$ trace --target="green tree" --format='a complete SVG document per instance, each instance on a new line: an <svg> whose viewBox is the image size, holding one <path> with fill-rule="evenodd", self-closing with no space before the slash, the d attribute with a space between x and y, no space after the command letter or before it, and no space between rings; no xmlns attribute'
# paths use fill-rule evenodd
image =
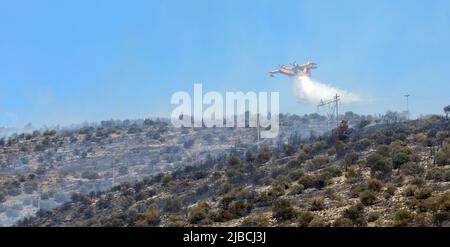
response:
<svg viewBox="0 0 450 247"><path fill-rule="evenodd" d="M450 113L450 105L446 106L443 108L443 109L446 115L446 119L448 120L448 116Z"/></svg>

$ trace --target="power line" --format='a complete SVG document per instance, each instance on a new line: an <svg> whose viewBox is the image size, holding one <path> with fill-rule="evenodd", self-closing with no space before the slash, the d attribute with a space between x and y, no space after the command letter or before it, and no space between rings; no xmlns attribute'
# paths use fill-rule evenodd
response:
<svg viewBox="0 0 450 247"><path fill-rule="evenodd" d="M341 100L339 95L337 93L333 98L325 101L323 99L317 106L317 110L318 112L321 107L327 106L328 108L327 116L329 121L334 120L335 120L336 127L339 123L338 119L339 117L339 103Z"/></svg>

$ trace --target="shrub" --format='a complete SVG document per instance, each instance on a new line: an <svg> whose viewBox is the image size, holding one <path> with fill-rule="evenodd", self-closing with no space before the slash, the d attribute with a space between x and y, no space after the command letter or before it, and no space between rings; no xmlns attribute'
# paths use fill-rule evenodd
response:
<svg viewBox="0 0 450 247"><path fill-rule="evenodd" d="M329 161L329 157L327 156L317 156L312 159L311 159L306 162L305 169L308 171L312 171L323 168L327 165Z"/></svg>
<svg viewBox="0 0 450 247"><path fill-rule="evenodd" d="M304 176L304 171L301 169L293 169L295 170L291 170L288 174L288 177L293 181L295 181L299 179L303 176Z"/></svg>
<svg viewBox="0 0 450 247"><path fill-rule="evenodd" d="M450 181L450 168L433 168L429 170L427 174L426 179L431 180L446 182Z"/></svg>
<svg viewBox="0 0 450 247"><path fill-rule="evenodd" d="M290 191L289 193L290 195L294 195L301 194L303 192L304 188L305 187L301 184L297 184L293 186L292 186Z"/></svg>
<svg viewBox="0 0 450 247"><path fill-rule="evenodd" d="M353 168L349 168L345 174L346 182L351 183L353 183L359 180L362 176L361 171L358 169Z"/></svg>
<svg viewBox="0 0 450 247"><path fill-rule="evenodd" d="M400 209L402 210L397 211L394 217L394 226L401 227L399 226L405 227L403 226L408 226L412 224L414 219L414 215L409 211L404 209Z"/></svg>
<svg viewBox="0 0 450 247"><path fill-rule="evenodd" d="M343 217L340 217L336 219L333 223L333 227L349 227L353 226L353 221L347 218Z"/></svg>
<svg viewBox="0 0 450 247"><path fill-rule="evenodd" d="M164 211L169 212L177 212L181 210L182 208L182 206L180 200L176 199L168 198L169 199L165 200L164 207Z"/></svg>
<svg viewBox="0 0 450 247"><path fill-rule="evenodd" d="M350 187L349 195L351 198L355 198L359 197L360 193L367 190L368 189L366 184L357 184Z"/></svg>
<svg viewBox="0 0 450 247"><path fill-rule="evenodd" d="M313 211L320 211L324 209L325 209L325 203L323 198L313 198L311 202L310 203L310 210Z"/></svg>
<svg viewBox="0 0 450 247"><path fill-rule="evenodd" d="M310 175L306 175L302 177L301 177L298 182L298 183L303 185L305 189L310 188L314 186L314 176Z"/></svg>
<svg viewBox="0 0 450 247"><path fill-rule="evenodd" d="M272 155L272 150L269 146L265 145L261 148L261 150L258 154L256 160L259 164L265 163L271 159Z"/></svg>
<svg viewBox="0 0 450 247"><path fill-rule="evenodd" d="M360 140L355 143L354 144L354 150L357 151L363 151L367 149L371 144L371 141L369 139L365 138Z"/></svg>
<svg viewBox="0 0 450 247"><path fill-rule="evenodd" d="M415 191L417 190L417 186L409 186L405 189L404 194L404 195L408 197L413 196L414 196Z"/></svg>
<svg viewBox="0 0 450 247"><path fill-rule="evenodd" d="M364 226L366 225L365 218L364 206L360 203L357 204L352 206L351 206L343 211L342 216L351 220L352 220L353 224L357 226Z"/></svg>
<svg viewBox="0 0 450 247"><path fill-rule="evenodd" d="M394 195L395 195L395 193L396 189L397 189L395 185L390 184L389 187L388 185L384 194L384 197L387 199Z"/></svg>
<svg viewBox="0 0 450 247"><path fill-rule="evenodd" d="M279 222L280 222L292 219L295 215L295 212L289 200L285 199L281 199L276 201L275 201L272 206L272 216Z"/></svg>
<svg viewBox="0 0 450 247"><path fill-rule="evenodd" d="M362 204L367 206L368 205L372 205L376 203L377 198L374 192L370 191L363 191L360 195L359 197Z"/></svg>
<svg viewBox="0 0 450 247"><path fill-rule="evenodd" d="M368 189L372 191L380 192L384 185L385 184L381 181L376 179L369 179L368 184Z"/></svg>
<svg viewBox="0 0 450 247"><path fill-rule="evenodd" d="M403 152L399 152L397 153L396 153L392 156L393 168L396 169L400 168L402 165L410 161L411 159L409 155Z"/></svg>
<svg viewBox="0 0 450 247"><path fill-rule="evenodd" d="M403 175L415 176L422 175L425 171L425 169L420 165L414 162L407 162L400 167L400 174Z"/></svg>
<svg viewBox="0 0 450 247"><path fill-rule="evenodd" d="M207 215L210 208L208 204L204 202L202 203L200 203L192 207L189 214L189 222L193 224L196 224L200 222L201 220L205 219Z"/></svg>
<svg viewBox="0 0 450 247"><path fill-rule="evenodd" d="M161 221L159 211L155 209L150 209L150 210L146 212L143 216L143 219L140 220L136 222L136 226L143 227L154 226L158 226Z"/></svg>
<svg viewBox="0 0 450 247"><path fill-rule="evenodd" d="M328 223L318 217L314 217L314 219L309 223L308 227L328 227L329 225Z"/></svg>
<svg viewBox="0 0 450 247"><path fill-rule="evenodd" d="M345 156L343 162L345 168L347 168L349 166L355 165L359 158L359 156L356 152L350 151Z"/></svg>
<svg viewBox="0 0 450 247"><path fill-rule="evenodd" d="M238 156L234 155L231 155L228 160L229 165L233 166L238 165L240 164L240 160Z"/></svg>
<svg viewBox="0 0 450 247"><path fill-rule="evenodd" d="M370 212L368 215L368 222L373 222L379 219L381 215L380 214L379 212Z"/></svg>
<svg viewBox="0 0 450 247"><path fill-rule="evenodd" d="M310 212L300 212L299 214L298 212L297 218L298 226L301 227L307 227L313 219L314 218L314 214Z"/></svg>
<svg viewBox="0 0 450 247"><path fill-rule="evenodd" d="M426 199L430 197L432 193L432 190L429 188L420 188L416 190L415 189L414 196L415 198L419 200L421 200Z"/></svg>
<svg viewBox="0 0 450 247"><path fill-rule="evenodd" d="M165 185L167 185L171 180L172 182L172 175L169 173L165 173L167 174L164 174L161 180L161 183Z"/></svg>
<svg viewBox="0 0 450 247"><path fill-rule="evenodd" d="M338 177L342 176L342 172L340 168L336 166L332 166L325 168L322 172L322 174L327 174L331 177Z"/></svg>
<svg viewBox="0 0 450 247"><path fill-rule="evenodd" d="M372 177L383 178L385 178L391 174L392 170L392 166L391 161L387 158L386 158L379 154L371 154L367 159L367 163L371 170L371 173Z"/></svg>
<svg viewBox="0 0 450 247"><path fill-rule="evenodd" d="M436 154L436 156L435 161L438 166L443 166L450 165L450 143L446 143L448 144L445 144L441 151Z"/></svg>
<svg viewBox="0 0 450 247"><path fill-rule="evenodd" d="M231 205L229 210L234 216L241 217L246 215L250 213L252 208L252 204L245 200L237 200L239 201L234 201Z"/></svg>
<svg viewBox="0 0 450 247"><path fill-rule="evenodd" d="M253 215L255 216L251 216L244 219L241 225L241 226L246 227L265 227L269 226L270 223L268 218L266 216L262 215Z"/></svg>

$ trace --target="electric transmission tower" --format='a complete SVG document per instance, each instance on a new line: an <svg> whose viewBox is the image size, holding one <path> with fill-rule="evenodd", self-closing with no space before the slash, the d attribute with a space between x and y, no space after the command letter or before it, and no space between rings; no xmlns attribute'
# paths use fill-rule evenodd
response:
<svg viewBox="0 0 450 247"><path fill-rule="evenodd" d="M333 121L335 123L333 127L334 127L338 126L339 122L338 117L339 119L339 109L340 97L337 93L333 98L325 101L323 99L317 106L317 111L319 111L321 107L325 107L326 106L328 111L327 112L328 122L329 126Z"/></svg>
<svg viewBox="0 0 450 247"><path fill-rule="evenodd" d="M407 116L406 116L409 121L410 115L409 104L409 100L410 94L406 93L408 94L405 94L404 96L406 99L406 112Z"/></svg>

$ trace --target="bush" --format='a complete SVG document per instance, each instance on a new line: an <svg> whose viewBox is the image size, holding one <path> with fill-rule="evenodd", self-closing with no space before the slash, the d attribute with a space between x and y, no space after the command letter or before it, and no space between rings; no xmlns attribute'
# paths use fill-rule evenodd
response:
<svg viewBox="0 0 450 247"><path fill-rule="evenodd" d="M366 184L357 184L350 187L349 195L351 198L355 198L359 197L360 193L367 190L368 188Z"/></svg>
<svg viewBox="0 0 450 247"><path fill-rule="evenodd" d="M425 171L424 167L414 162L407 162L400 167L400 174L403 175L415 176L422 175Z"/></svg>
<svg viewBox="0 0 450 247"><path fill-rule="evenodd" d="M374 192L370 191L363 191L360 195L359 197L362 204L367 206L368 205L372 205L376 203L377 198Z"/></svg>
<svg viewBox="0 0 450 247"><path fill-rule="evenodd" d="M438 166L443 166L450 165L450 143L446 143L448 144L445 144L441 151L436 154L436 156L435 161Z"/></svg>
<svg viewBox="0 0 450 247"><path fill-rule="evenodd" d="M164 207L164 211L169 212L178 212L182 209L182 205L180 201L181 200L169 198L165 200Z"/></svg>
<svg viewBox="0 0 450 247"><path fill-rule="evenodd" d="M367 149L371 144L371 141L369 139L365 138L360 140L355 143L354 144L354 150L357 151L363 151Z"/></svg>
<svg viewBox="0 0 450 247"><path fill-rule="evenodd" d="M400 168L402 165L410 161L411 159L409 155L403 152L399 152L397 153L396 153L392 156L393 168L396 169Z"/></svg>
<svg viewBox="0 0 450 247"><path fill-rule="evenodd" d="M142 227L157 226L160 224L161 220L159 211L155 209L151 209L144 214L142 215L143 219L140 220L136 222L136 226Z"/></svg>
<svg viewBox="0 0 450 247"><path fill-rule="evenodd" d="M305 189L310 188L312 188L314 185L314 180L315 180L314 176L310 175L306 175L302 177L301 177L298 182L299 184L303 185Z"/></svg>
<svg viewBox="0 0 450 247"><path fill-rule="evenodd" d="M366 225L365 218L364 206L360 203L357 204L352 206L344 210L342 216L351 220L352 220L353 224L357 226L364 226Z"/></svg>
<svg viewBox="0 0 450 247"><path fill-rule="evenodd" d="M349 227L353 226L353 221L347 218L343 217L340 217L336 219L333 223L333 227Z"/></svg>
<svg viewBox="0 0 450 247"><path fill-rule="evenodd" d="M380 214L379 212L370 212L368 215L368 222L373 222L379 219L381 215Z"/></svg>
<svg viewBox="0 0 450 247"><path fill-rule="evenodd" d="M416 189L417 191L417 186L409 186L405 189L404 194L405 196L409 197L414 196Z"/></svg>
<svg viewBox="0 0 450 247"><path fill-rule="evenodd" d="M270 223L268 218L266 216L262 215L253 215L255 216L251 216L244 219L241 225L241 226L246 227L265 227L269 226Z"/></svg>
<svg viewBox="0 0 450 247"><path fill-rule="evenodd" d="M387 158L379 154L371 154L367 159L367 163L371 170L371 173L372 177L381 178L385 178L391 174L392 170L392 166L391 161Z"/></svg>
<svg viewBox="0 0 450 247"><path fill-rule="evenodd" d="M346 182L350 183L354 183L361 179L362 177L361 171L358 169L353 168L349 168L345 174Z"/></svg>
<svg viewBox="0 0 450 247"><path fill-rule="evenodd" d="M293 181L295 181L299 179L303 176L304 176L304 171L301 169L293 169L295 170L291 170L288 174L288 177Z"/></svg>
<svg viewBox="0 0 450 247"><path fill-rule="evenodd" d="M279 222L285 221L294 218L295 214L294 208L292 206L289 200L285 199L282 199L275 201L272 206L272 216Z"/></svg>
<svg viewBox="0 0 450 247"><path fill-rule="evenodd" d="M264 145L261 149L257 156L256 161L261 164L265 163L271 159L272 155L272 149L266 145Z"/></svg>
<svg viewBox="0 0 450 247"><path fill-rule="evenodd" d="M413 223L414 217L414 216L410 211L403 209L402 209L398 211L397 212L394 217L394 226L401 227L409 226Z"/></svg>
<svg viewBox="0 0 450 247"><path fill-rule="evenodd" d="M414 196L415 198L419 200L421 200L426 199L430 197L432 193L432 190L429 188L421 188L416 190L415 189Z"/></svg>
<svg viewBox="0 0 450 247"><path fill-rule="evenodd" d="M310 203L310 210L313 211L320 211L324 209L325 209L325 203L323 198L313 198L311 202Z"/></svg>
<svg viewBox="0 0 450 247"><path fill-rule="evenodd" d="M232 166L238 165L240 164L240 160L238 156L234 155L231 155L228 160L228 164Z"/></svg>
<svg viewBox="0 0 450 247"><path fill-rule="evenodd" d="M302 184L298 184L293 186L292 187L289 193L290 195L294 195L301 194L303 191L304 190L304 186Z"/></svg>
<svg viewBox="0 0 450 247"><path fill-rule="evenodd" d="M446 182L450 181L450 168L432 168L432 169L428 171L426 178L426 179L430 180Z"/></svg>
<svg viewBox="0 0 450 247"><path fill-rule="evenodd" d="M372 191L379 192L381 191L384 185L385 184L381 181L376 179L369 179L368 184L368 189Z"/></svg>
<svg viewBox="0 0 450 247"><path fill-rule="evenodd" d="M345 168L349 167L350 166L355 165L359 158L359 156L356 152L350 151L345 156L343 161L342 161Z"/></svg>
<svg viewBox="0 0 450 247"><path fill-rule="evenodd" d="M197 224L198 223L202 220L205 219L208 214L208 212L210 208L208 204L204 202L202 203L200 203L192 207L189 214L189 222L193 224Z"/></svg>
<svg viewBox="0 0 450 247"><path fill-rule="evenodd" d="M342 172L340 168L336 166L332 166L325 168L322 172L322 174L326 174L330 176L331 177L338 177L342 176Z"/></svg>
<svg viewBox="0 0 450 247"><path fill-rule="evenodd" d="M329 225L328 223L318 217L316 217L309 223L308 227L328 227Z"/></svg>
<svg viewBox="0 0 450 247"><path fill-rule="evenodd" d="M299 214L298 212L297 218L298 226L301 227L307 227L313 219L314 218L314 214L310 212L300 212Z"/></svg>
<svg viewBox="0 0 450 247"><path fill-rule="evenodd" d="M387 186L385 193L384 192L384 197L387 199L394 195L395 195L396 189L397 189L396 186L391 184L392 185Z"/></svg>
<svg viewBox="0 0 450 247"><path fill-rule="evenodd" d="M234 216L239 218L240 217L244 216L250 213L252 208L252 204L245 200L237 200L239 201L234 201L231 205L229 210Z"/></svg>
<svg viewBox="0 0 450 247"><path fill-rule="evenodd" d="M312 171L323 168L327 165L329 161L329 157L327 156L317 156L312 159L307 161L305 167L306 170L308 171Z"/></svg>

